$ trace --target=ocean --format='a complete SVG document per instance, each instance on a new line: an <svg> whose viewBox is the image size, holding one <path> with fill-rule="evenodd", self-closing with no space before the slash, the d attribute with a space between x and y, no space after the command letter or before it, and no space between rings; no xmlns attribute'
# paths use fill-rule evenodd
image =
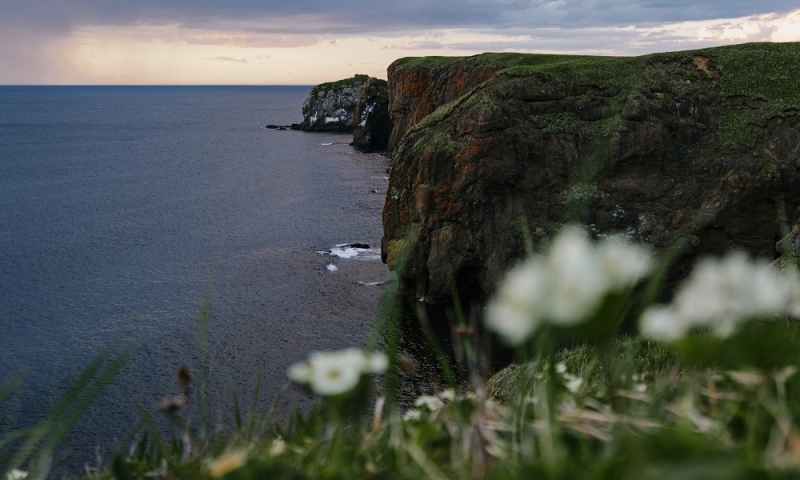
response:
<svg viewBox="0 0 800 480"><path fill-rule="evenodd" d="M379 259L380 217L387 181L388 158L358 152L349 146L350 135L268 130L265 125L299 123L301 104L311 87L0 87L0 382L24 374L24 386L0 406L0 433L37 423L74 381L82 369L107 347L135 349L129 362L74 427L54 459L56 467L80 475L83 467L110 459L112 449L146 411L158 415L154 408L162 398L180 394L174 371L183 364L195 373L202 345L198 345L198 320L205 297L211 306L207 344L213 429L231 430L233 397L263 413L286 383L285 368L312 351L362 345L388 272ZM311 401L301 390L289 386L277 403L279 415ZM352 258L333 247L356 242L370 245Z"/></svg>

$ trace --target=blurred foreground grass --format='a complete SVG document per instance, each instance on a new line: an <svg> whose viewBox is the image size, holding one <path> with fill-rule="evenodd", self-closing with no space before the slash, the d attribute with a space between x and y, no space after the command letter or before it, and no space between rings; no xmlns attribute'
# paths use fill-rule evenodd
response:
<svg viewBox="0 0 800 480"><path fill-rule="evenodd" d="M223 434L205 435L207 414L193 421L185 405L193 402L206 412L204 372L177 371L183 396L165 400L156 414L169 417L173 431L166 436L148 413L106 463L86 474L88 478L151 479L352 479L356 478L571 479L800 479L800 325L795 319L800 309L800 276L793 270L778 274L740 254L699 263L669 305L651 305L647 293L657 287L659 266L644 249L618 242L593 245L577 230L565 229L545 254L537 254L514 268L486 308L486 326L516 348L517 362L483 382L477 372L478 355L463 316L458 315L454 338L463 354L463 365L448 365L447 355L438 355L451 388L427 392L407 405L400 401L399 386L411 363L400 352L397 292L388 287L364 351L317 352L289 369L288 377L321 398L309 412L296 412L288 422L272 422L269 406L252 405L250 411L267 413L244 417L237 406L235 428ZM0 469L9 479L46 478L54 446L124 362L126 356L108 351L89 366L39 427L0 435ZM620 323L632 314L640 318L639 329L648 335L619 336ZM208 310L205 304L200 317L198 345L204 353ZM0 386L0 403L12 393L18 382ZM468 372L457 386L450 372Z"/></svg>

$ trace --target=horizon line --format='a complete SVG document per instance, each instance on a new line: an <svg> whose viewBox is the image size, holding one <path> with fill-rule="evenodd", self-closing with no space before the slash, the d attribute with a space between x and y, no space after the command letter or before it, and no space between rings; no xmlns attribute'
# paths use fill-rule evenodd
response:
<svg viewBox="0 0 800 480"><path fill-rule="evenodd" d="M54 84L38 84L34 83L30 84L0 84L0 87L308 87L312 87L319 84L227 84L170 84L166 83L162 84Z"/></svg>

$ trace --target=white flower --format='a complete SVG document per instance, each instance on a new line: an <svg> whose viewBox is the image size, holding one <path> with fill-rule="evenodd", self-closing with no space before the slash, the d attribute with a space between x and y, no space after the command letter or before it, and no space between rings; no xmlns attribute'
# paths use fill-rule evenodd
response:
<svg viewBox="0 0 800 480"><path fill-rule="evenodd" d="M385 372L385 371L388 366L388 358L382 352L369 352L364 354L364 371L368 373L372 373L376 374Z"/></svg>
<svg viewBox="0 0 800 480"><path fill-rule="evenodd" d="M537 259L529 259L511 270L500 286L499 290L488 306L486 319L488 327L497 333L512 345L520 344L533 334L540 326L543 320L542 315L546 301L545 297L548 281L543 275L545 271Z"/></svg>
<svg viewBox="0 0 800 480"><path fill-rule="evenodd" d="M317 394L323 396L329 396L338 395L349 391L356 387L360 379L361 372L357 369L345 364L325 363L315 368L311 379L309 383L312 391Z"/></svg>
<svg viewBox="0 0 800 480"><path fill-rule="evenodd" d="M308 360L311 367L311 376L309 382L311 390L318 395L325 396L338 395L352 390L359 382L364 364L364 358L361 351L354 349L349 349L335 352L313 352Z"/></svg>
<svg viewBox="0 0 800 480"><path fill-rule="evenodd" d="M432 396L424 395L417 398L414 405L418 407L426 406L429 411L434 412L438 411L443 407L444 403L438 396Z"/></svg>
<svg viewBox="0 0 800 480"><path fill-rule="evenodd" d="M407 421L414 420L419 420L421 417L421 413L419 410L415 409L411 409L407 411L406 411L404 415L403 416L403 420Z"/></svg>
<svg viewBox="0 0 800 480"><path fill-rule="evenodd" d="M564 377L566 381L566 386L569 391L573 393L577 393L581 387L583 383L583 378L570 374L565 374Z"/></svg>
<svg viewBox="0 0 800 480"><path fill-rule="evenodd" d="M656 339L667 340L674 340L679 338L687 332L687 325L682 316L678 315L673 308L658 306L647 309L643 314L640 320L640 330L643 335Z"/></svg>
<svg viewBox="0 0 800 480"><path fill-rule="evenodd" d="M281 438L275 438L271 443L269 450L270 456L276 456L280 455L285 452L286 448L286 442Z"/></svg>
<svg viewBox="0 0 800 480"><path fill-rule="evenodd" d="M455 399L456 395L454 390L452 389L447 389L438 393L437 396L444 401L452 401Z"/></svg>
<svg viewBox="0 0 800 480"><path fill-rule="evenodd" d="M357 386L362 375L384 372L388 364L388 360L382 353L376 352L365 353L360 350L352 348L338 351L326 352L313 352L307 361L297 363L289 367L287 374L290 379L296 383L306 385L315 393L322 396L329 396L342 394L351 390Z"/></svg>
<svg viewBox="0 0 800 480"><path fill-rule="evenodd" d="M733 252L720 259L707 258L700 261L686 280L678 289L671 305L667 307L652 307L645 312L640 320L640 329L645 335L666 340L676 340L694 328L706 328L722 338L731 335L742 322L752 319L763 319L787 312L791 313L800 294L800 283L796 274L789 274L783 277L777 276L768 269L765 262L752 260L742 252Z"/></svg>
<svg viewBox="0 0 800 480"><path fill-rule="evenodd" d="M623 289L635 283L642 278L649 272L652 265L652 260L648 251L640 246L624 242L621 238L612 237L598 247L599 263L604 281L613 289Z"/></svg>
<svg viewBox="0 0 800 480"><path fill-rule="evenodd" d="M555 370L560 374L565 374L567 371L567 367L565 363L564 362L560 362L555 365Z"/></svg>
<svg viewBox="0 0 800 480"><path fill-rule="evenodd" d="M530 258L510 270L486 308L486 325L513 346L524 342L546 323L559 326L573 326L587 320L608 294L628 288L640 280L650 270L651 262L648 252L643 248L624 243L619 239L607 241L598 246L593 245L579 228L567 227L556 237L547 255Z"/></svg>
<svg viewBox="0 0 800 480"><path fill-rule="evenodd" d="M555 324L574 325L579 323L596 308L609 286L605 284L601 274L599 262L594 248L584 234L576 228L567 228L555 239L547 259L549 270L548 279L550 283L548 318Z"/></svg>
<svg viewBox="0 0 800 480"><path fill-rule="evenodd" d="M296 383L301 384L305 384L309 382L311 378L311 367L308 362L304 361L304 362L295 363L288 368L287 375L289 379Z"/></svg>
<svg viewBox="0 0 800 480"><path fill-rule="evenodd" d="M29 474L25 471L20 470L16 469L12 469L12 470L8 472L6 476L7 480L23 480L27 478Z"/></svg>

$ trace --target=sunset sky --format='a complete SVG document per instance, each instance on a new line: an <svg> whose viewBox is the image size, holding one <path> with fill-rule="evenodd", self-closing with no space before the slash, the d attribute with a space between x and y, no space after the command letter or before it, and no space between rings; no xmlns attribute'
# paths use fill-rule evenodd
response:
<svg viewBox="0 0 800 480"><path fill-rule="evenodd" d="M606 55L632 55L756 41L800 41L800 10L796 0L395 0L390 2L355 0L328 2L301 0L182 1L141 0L0 0L0 84L315 84L363 73L385 78L387 66L398 57L434 55L470 55L487 51L582 53Z"/></svg>

